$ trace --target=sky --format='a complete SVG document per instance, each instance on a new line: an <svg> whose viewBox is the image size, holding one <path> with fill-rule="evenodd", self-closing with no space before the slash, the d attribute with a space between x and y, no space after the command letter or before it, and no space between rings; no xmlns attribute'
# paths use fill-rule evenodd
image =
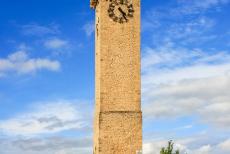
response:
<svg viewBox="0 0 230 154"><path fill-rule="evenodd" d="M0 0L0 131L0 154L92 154L92 149L94 94L94 11L89 8L89 1L69 0ZM168 140L174 140L175 146L183 153L194 154L230 154L230 148L230 49L230 22L229 18L230 10L230 0L142 0L141 38L142 70L142 99L143 121L143 154L158 154L162 146L166 146Z"/></svg>

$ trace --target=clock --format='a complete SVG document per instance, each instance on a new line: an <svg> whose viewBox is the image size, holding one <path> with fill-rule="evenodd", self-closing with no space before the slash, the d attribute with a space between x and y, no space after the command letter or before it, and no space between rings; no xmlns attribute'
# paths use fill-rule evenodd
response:
<svg viewBox="0 0 230 154"><path fill-rule="evenodd" d="M129 18L132 18L134 14L134 10L132 2L131 1L133 0L110 0L110 2L108 10L108 14L111 19L115 22L121 23L125 23L129 21Z"/></svg>

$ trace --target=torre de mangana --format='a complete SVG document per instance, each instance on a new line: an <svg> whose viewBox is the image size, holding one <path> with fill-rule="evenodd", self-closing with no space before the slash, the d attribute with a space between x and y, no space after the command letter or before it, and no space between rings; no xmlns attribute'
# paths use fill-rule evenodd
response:
<svg viewBox="0 0 230 154"><path fill-rule="evenodd" d="M95 53L96 61L95 59L96 67L96 86L95 99L96 103L95 107L94 130L94 154L142 154L142 123L141 100L141 93L140 50L140 0L90 0L91 8L95 9Z"/></svg>

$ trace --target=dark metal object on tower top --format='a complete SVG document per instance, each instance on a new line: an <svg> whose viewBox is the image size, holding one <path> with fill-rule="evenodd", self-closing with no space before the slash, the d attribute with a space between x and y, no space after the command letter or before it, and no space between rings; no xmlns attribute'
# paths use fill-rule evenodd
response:
<svg viewBox="0 0 230 154"><path fill-rule="evenodd" d="M90 7L94 9L95 9L98 2L98 0L90 0Z"/></svg>

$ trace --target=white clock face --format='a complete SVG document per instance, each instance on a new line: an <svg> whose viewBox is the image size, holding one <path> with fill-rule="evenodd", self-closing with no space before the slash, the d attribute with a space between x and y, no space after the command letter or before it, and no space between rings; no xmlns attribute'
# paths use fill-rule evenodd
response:
<svg viewBox="0 0 230 154"><path fill-rule="evenodd" d="M108 12L110 18L115 22L121 23L125 23L129 21L129 18L132 18L134 13L133 5L130 1L126 0L114 0L110 2Z"/></svg>

